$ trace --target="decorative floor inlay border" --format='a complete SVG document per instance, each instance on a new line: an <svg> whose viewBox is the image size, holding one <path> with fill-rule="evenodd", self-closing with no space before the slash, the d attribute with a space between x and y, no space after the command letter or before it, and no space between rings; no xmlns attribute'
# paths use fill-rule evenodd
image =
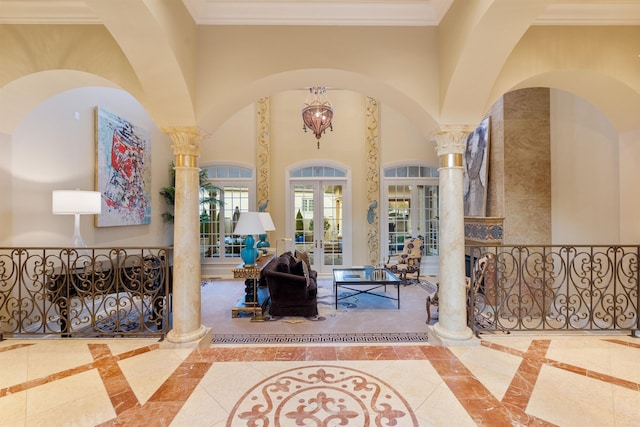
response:
<svg viewBox="0 0 640 427"><path fill-rule="evenodd" d="M417 332L415 333L360 333L338 334L271 334L267 335L251 334L221 334L213 335L212 340L212 344L238 343L346 343L386 343L409 342L428 342L428 336L426 332Z"/></svg>

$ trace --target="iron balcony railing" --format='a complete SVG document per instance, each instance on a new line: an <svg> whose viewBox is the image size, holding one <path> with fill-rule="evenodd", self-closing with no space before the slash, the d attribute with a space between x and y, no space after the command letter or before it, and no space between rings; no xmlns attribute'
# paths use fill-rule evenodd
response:
<svg viewBox="0 0 640 427"><path fill-rule="evenodd" d="M74 337L115 336L164 337L169 330L169 316L171 309L171 267L169 247L146 247L142 248L0 248L0 337L33 336L55 336Z"/></svg>
<svg viewBox="0 0 640 427"><path fill-rule="evenodd" d="M467 246L469 256L467 260L472 279L469 291L469 326L477 333L484 331L636 331L640 328L640 246L555 246Z"/></svg>

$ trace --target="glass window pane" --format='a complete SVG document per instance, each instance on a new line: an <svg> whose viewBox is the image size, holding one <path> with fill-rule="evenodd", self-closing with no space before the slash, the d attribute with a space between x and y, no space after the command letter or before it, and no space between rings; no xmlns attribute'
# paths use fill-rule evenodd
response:
<svg viewBox="0 0 640 427"><path fill-rule="evenodd" d="M222 205L214 201L201 203L200 212L201 225L200 230L200 240L201 256L211 258L235 258L240 256L240 250L243 246L243 236L237 236L233 234L239 212L249 211L249 189L252 185L253 169L235 166L211 166L206 169L209 182L218 188L206 194L201 194L201 201L208 197L220 200Z"/></svg>

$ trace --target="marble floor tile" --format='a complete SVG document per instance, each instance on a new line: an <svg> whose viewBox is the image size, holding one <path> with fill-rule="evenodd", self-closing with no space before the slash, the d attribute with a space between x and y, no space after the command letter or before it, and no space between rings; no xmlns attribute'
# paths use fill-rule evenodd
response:
<svg viewBox="0 0 640 427"><path fill-rule="evenodd" d="M67 340L7 340L0 342L0 426L206 426L294 425L361 426L367 425L426 426L634 426L640 417L640 340L620 335L542 336L482 336L480 347L437 347L422 343L385 344L247 345L215 345L200 349L162 349L155 340L121 339Z"/></svg>

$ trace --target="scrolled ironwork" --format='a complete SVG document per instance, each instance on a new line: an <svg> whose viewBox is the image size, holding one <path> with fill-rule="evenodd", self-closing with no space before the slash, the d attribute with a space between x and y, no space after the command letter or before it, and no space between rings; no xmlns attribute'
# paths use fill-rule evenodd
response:
<svg viewBox="0 0 640 427"><path fill-rule="evenodd" d="M469 298L470 313L469 317L470 327L477 332L482 330L505 331L561 331L582 330L587 331L640 330L640 273L639 268L640 246L522 246L484 245L467 247L472 262L487 257L490 261L482 276L474 279Z"/></svg>
<svg viewBox="0 0 640 427"><path fill-rule="evenodd" d="M85 336L165 336L168 331L171 285L170 248L164 247L144 248L0 248L0 334L5 336L36 335Z"/></svg>

